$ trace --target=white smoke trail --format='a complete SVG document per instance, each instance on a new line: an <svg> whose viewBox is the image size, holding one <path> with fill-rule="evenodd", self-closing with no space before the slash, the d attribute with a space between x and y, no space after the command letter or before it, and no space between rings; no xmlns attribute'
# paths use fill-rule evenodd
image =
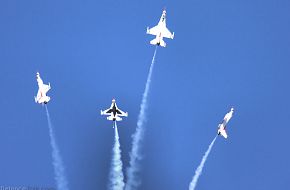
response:
<svg viewBox="0 0 290 190"><path fill-rule="evenodd" d="M205 153L200 164L197 169L196 168L195 174L189 186L189 190L194 190L197 184L199 178L202 172L204 165L211 150L216 140L217 136L213 139L213 140L209 146L207 151Z"/></svg>
<svg viewBox="0 0 290 190"><path fill-rule="evenodd" d="M146 83L145 90L143 94L142 100L138 117L137 126L136 130L132 137L132 148L130 154L130 165L128 169L127 167L127 180L125 188L125 190L128 190L137 189L141 182L137 179L136 175L139 169L139 162L141 159L140 146L142 142L144 134L144 129L143 125L146 120L147 98L150 88L151 78L154 66L156 53L157 51L157 46L156 46L152 60L150 67L149 72Z"/></svg>
<svg viewBox="0 0 290 190"><path fill-rule="evenodd" d="M122 171L123 165L121 159L121 152L119 138L118 130L116 122L114 123L115 133L115 142L113 148L113 156L111 166L110 176L110 180L109 189L114 190L123 190L124 186L125 186L124 181L124 176Z"/></svg>
<svg viewBox="0 0 290 190"><path fill-rule="evenodd" d="M63 165L61 157L59 151L56 141L54 133L52 124L47 106L48 105L45 105L48 123L50 139L51 143L52 151L52 157L54 170L55 174L55 178L57 185L57 190L68 190L68 184L66 179Z"/></svg>

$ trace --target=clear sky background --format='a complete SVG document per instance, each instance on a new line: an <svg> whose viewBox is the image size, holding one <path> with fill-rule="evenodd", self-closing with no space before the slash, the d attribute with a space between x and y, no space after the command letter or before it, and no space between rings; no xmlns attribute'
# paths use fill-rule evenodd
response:
<svg viewBox="0 0 290 190"><path fill-rule="evenodd" d="M123 164L127 168L131 146L131 136L135 131L138 113L145 84L154 49L149 43L154 37L146 34L146 27L157 25L164 6L167 10L167 27L176 34L174 40L165 39L167 48L158 48L151 87L145 137L142 152L144 156L140 176L142 183L139 190L187 190L195 170L208 146L216 134L218 124L232 107L236 109L228 128L229 139L218 138L209 157L196 189L221 189L226 190L261 189L265 190L280 189L290 189L290 157L289 146L290 92L289 88L290 74L290 1L286 0L186 0L172 1L84 0L80 1L38 0L1 0L0 5L0 82L1 86L0 101L0 185L55 187L47 122L44 107L35 103L34 98L37 92L36 71L40 72L44 82L50 82L52 87L48 94L52 98L48 106L71 190L80 190L107 189L108 179L114 135L113 124L100 115L100 110L110 107L112 97L116 98L119 108L130 113L128 117L118 124L119 128Z"/></svg>

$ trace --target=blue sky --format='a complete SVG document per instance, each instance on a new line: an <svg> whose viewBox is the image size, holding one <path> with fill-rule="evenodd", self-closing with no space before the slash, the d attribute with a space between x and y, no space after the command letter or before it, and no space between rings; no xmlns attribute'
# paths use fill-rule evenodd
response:
<svg viewBox="0 0 290 190"><path fill-rule="evenodd" d="M100 116L100 110L109 107L113 97L117 99L118 106L129 113L129 117L118 124L124 166L128 167L131 136L135 130L142 95L154 49L149 43L153 36L146 35L146 27L156 25L161 15L164 6L167 10L167 25L170 30L175 32L175 40L166 40L167 48L158 48L149 99L149 104L143 153L142 170L140 176L142 180L141 190L156 189L180 190L187 189L195 170L208 146L216 133L217 125L232 105L236 110L228 128L229 140L218 138L209 157L196 189L289 189L290 157L287 138L290 131L288 126L290 115L289 65L290 59L290 1L281 0L191 1L187 0L173 1L95 1L91 0L77 1L38 1L2 0L0 4L0 81L1 85L0 102L0 151L0 185L55 187L47 123L44 107L35 104L33 97L37 94L36 71L40 72L44 81L51 83L52 89L49 93L52 99L48 106L66 171L70 189L103 189L107 187L114 133L111 122Z"/></svg>

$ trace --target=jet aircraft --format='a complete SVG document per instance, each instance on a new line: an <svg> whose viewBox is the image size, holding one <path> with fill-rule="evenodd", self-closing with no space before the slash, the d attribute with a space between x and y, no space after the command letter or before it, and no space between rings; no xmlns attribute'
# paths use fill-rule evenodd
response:
<svg viewBox="0 0 290 190"><path fill-rule="evenodd" d="M163 47L166 47L166 43L163 41L163 37L173 39L174 37L174 33L175 32L171 33L166 26L166 11L164 8L162 15L158 24L158 25L149 29L149 27L147 27L147 34L155 35L157 37L149 42L151 43L149 44L161 46Z"/></svg>
<svg viewBox="0 0 290 190"><path fill-rule="evenodd" d="M225 138L229 137L228 136L226 132L226 126L229 121L231 118L233 114L234 110L234 108L231 108L230 112L229 112L225 115L223 120L218 126L218 135L220 135L224 137Z"/></svg>
<svg viewBox="0 0 290 190"><path fill-rule="evenodd" d="M50 82L48 85L44 84L40 76L39 72L37 72L36 79L37 77L38 88L39 86L38 92L36 97L33 98L35 98L35 102L41 104L46 104L50 101L50 97L45 94L51 89Z"/></svg>
<svg viewBox="0 0 290 190"><path fill-rule="evenodd" d="M114 98L112 101L112 103L109 109L102 111L101 109L101 115L108 115L107 120L118 121L122 121L122 116L127 117L128 115L128 113L126 112L124 112L118 108L116 102Z"/></svg>

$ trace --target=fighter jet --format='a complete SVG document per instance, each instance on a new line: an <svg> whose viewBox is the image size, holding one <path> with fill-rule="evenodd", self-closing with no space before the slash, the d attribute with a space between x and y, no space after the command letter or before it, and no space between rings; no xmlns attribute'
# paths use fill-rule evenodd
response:
<svg viewBox="0 0 290 190"><path fill-rule="evenodd" d="M218 126L218 135L220 135L224 137L225 138L227 138L228 137L225 129L226 129L226 126L229 121L231 118L233 114L234 108L231 108L230 112L229 112L225 115L223 120Z"/></svg>
<svg viewBox="0 0 290 190"><path fill-rule="evenodd" d="M118 109L115 99L113 99L112 102L111 107L109 109L102 111L101 109L101 115L109 115L109 117L107 117L107 120L118 121L122 121L122 117L121 119L122 116L127 117L128 115L128 113L126 112L121 111L123 110ZM120 115L121 117L119 117Z"/></svg>
<svg viewBox="0 0 290 190"><path fill-rule="evenodd" d="M174 37L174 32L172 33L167 29L166 24L166 11L164 8L162 15L158 24L158 25L150 29L147 26L147 34L155 35L157 37L149 42L151 43L149 44L161 46L163 47L166 47L166 43L163 41L163 37L173 39Z"/></svg>
<svg viewBox="0 0 290 190"><path fill-rule="evenodd" d="M36 79L37 77L38 88L39 86L38 92L36 97L33 98L35 98L35 102L41 104L46 104L50 101L50 97L45 94L51 89L50 82L48 85L44 84L40 76L39 72L37 72Z"/></svg>

